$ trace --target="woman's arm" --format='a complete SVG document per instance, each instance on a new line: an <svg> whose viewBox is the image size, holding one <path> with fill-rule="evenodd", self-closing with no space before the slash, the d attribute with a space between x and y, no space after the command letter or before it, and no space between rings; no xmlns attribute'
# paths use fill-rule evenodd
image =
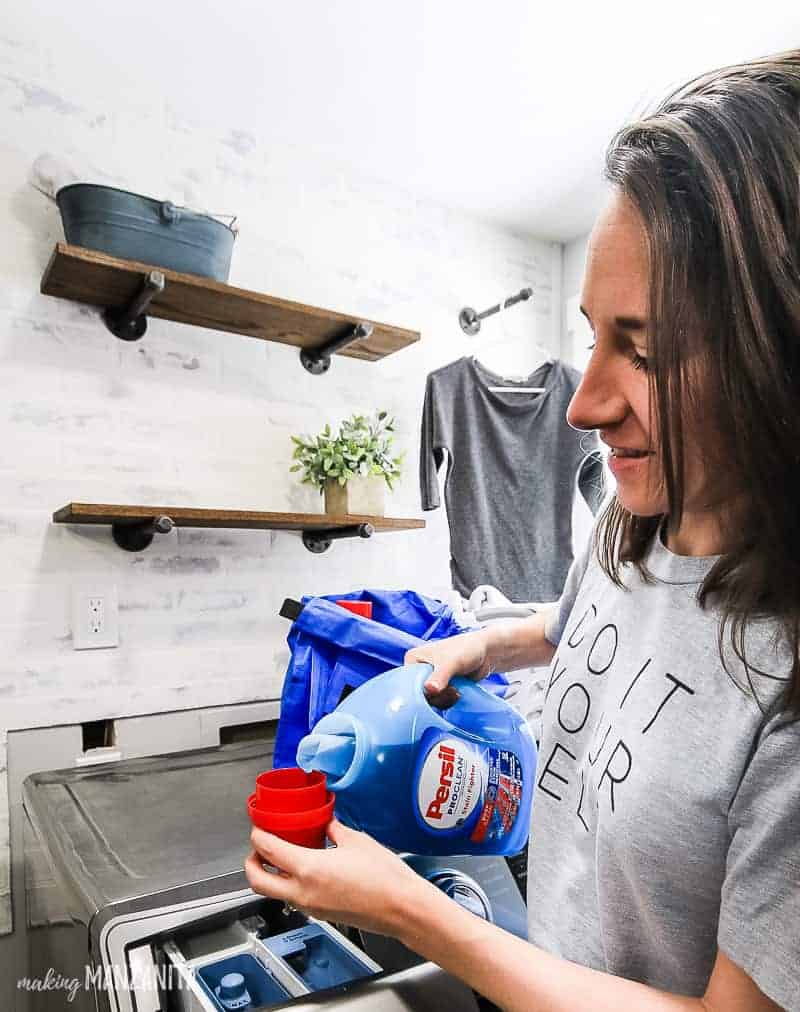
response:
<svg viewBox="0 0 800 1012"><path fill-rule="evenodd" d="M506 672L526 667L549 665L556 650L546 638L544 632L547 613L535 614L523 620L511 620L500 622L481 630L427 643L409 650L405 658L406 663L429 662L435 667L425 686L431 693L442 691L453 677L460 674L483 678L494 670Z"/></svg>
<svg viewBox="0 0 800 1012"><path fill-rule="evenodd" d="M428 882L424 903L409 903L404 912L399 937L407 946L461 979L507 1012L619 1012L623 1009L633 1012L781 1012L780 1007L764 995L742 969L719 953L706 993L702 999L679 996L559 958L471 914L456 904Z"/></svg>
<svg viewBox="0 0 800 1012"><path fill-rule="evenodd" d="M249 883L257 893L289 903L311 915L399 938L403 943L467 983L507 1012L648 1012L780 1012L780 1007L766 997L740 968L720 954L704 998L682 997L561 959L469 913L408 867L401 859L363 833L351 831L333 819L328 831L336 849L313 850L295 846L256 829L251 838L254 850L244 865ZM266 871L262 865L265 861L278 871Z"/></svg>

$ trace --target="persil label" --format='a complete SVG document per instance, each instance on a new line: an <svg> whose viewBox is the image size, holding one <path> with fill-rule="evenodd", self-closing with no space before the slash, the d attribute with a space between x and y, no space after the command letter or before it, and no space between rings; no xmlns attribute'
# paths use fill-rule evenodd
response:
<svg viewBox="0 0 800 1012"><path fill-rule="evenodd" d="M444 738L437 741L427 754L420 769L417 791L417 801L421 817L427 825L435 829L451 829L464 823L482 799L485 780L485 765L478 754L463 742L452 738Z"/></svg>

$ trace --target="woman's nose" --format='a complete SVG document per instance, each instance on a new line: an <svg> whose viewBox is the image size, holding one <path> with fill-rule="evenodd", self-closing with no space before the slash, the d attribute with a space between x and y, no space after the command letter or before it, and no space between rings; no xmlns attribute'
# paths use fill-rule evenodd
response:
<svg viewBox="0 0 800 1012"><path fill-rule="evenodd" d="M613 366L595 353L590 360L579 385L572 397L567 413L568 425L579 430L588 430L609 428L621 422L627 413L627 402L620 386L615 377Z"/></svg>

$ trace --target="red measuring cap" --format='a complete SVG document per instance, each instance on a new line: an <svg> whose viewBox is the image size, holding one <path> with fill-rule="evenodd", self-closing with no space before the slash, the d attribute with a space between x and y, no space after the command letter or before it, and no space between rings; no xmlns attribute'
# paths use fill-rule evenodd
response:
<svg viewBox="0 0 800 1012"><path fill-rule="evenodd" d="M372 619L373 601L343 600L337 600L336 604L355 614Z"/></svg>
<svg viewBox="0 0 800 1012"><path fill-rule="evenodd" d="M251 820L256 827L274 834L291 843L306 847L321 849L325 847L326 829L333 815L335 795L328 791L325 803L320 807L304 811L267 811L260 807L255 793L248 798L248 811Z"/></svg>
<svg viewBox="0 0 800 1012"><path fill-rule="evenodd" d="M258 807L265 811L278 812L296 812L313 810L324 805L327 800L326 778L324 774L316 771L308 773L298 767L277 769L262 773L257 777L255 796Z"/></svg>

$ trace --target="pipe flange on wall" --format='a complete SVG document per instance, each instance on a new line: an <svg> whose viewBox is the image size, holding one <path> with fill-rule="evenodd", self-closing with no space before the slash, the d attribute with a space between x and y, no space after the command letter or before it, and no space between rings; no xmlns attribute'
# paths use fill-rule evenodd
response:
<svg viewBox="0 0 800 1012"><path fill-rule="evenodd" d="M331 362L331 356L352 344L370 337L374 329L372 324L360 322L356 324L348 326L343 334L336 338L317 348L305 348L301 350L300 355L301 362L306 370L313 375L321 375L329 370Z"/></svg>
<svg viewBox="0 0 800 1012"><path fill-rule="evenodd" d="M118 308L107 308L103 314L104 322L113 335L122 340L133 341L141 339L147 330L146 311L153 299L165 289L165 277L162 272L154 270L145 275L140 290L127 307Z"/></svg>
<svg viewBox="0 0 800 1012"><path fill-rule="evenodd" d="M333 541L349 538L358 538L369 539L374 533L374 526L369 523L362 523L352 526L337 528L304 531L302 535L303 543L308 550L315 554L325 553L331 546Z"/></svg>
<svg viewBox="0 0 800 1012"><path fill-rule="evenodd" d="M130 523L112 523L112 535L115 542L119 547L127 551L134 552L142 551L151 544L156 534L165 534L171 532L175 525L173 520L167 516L163 515L140 522Z"/></svg>

